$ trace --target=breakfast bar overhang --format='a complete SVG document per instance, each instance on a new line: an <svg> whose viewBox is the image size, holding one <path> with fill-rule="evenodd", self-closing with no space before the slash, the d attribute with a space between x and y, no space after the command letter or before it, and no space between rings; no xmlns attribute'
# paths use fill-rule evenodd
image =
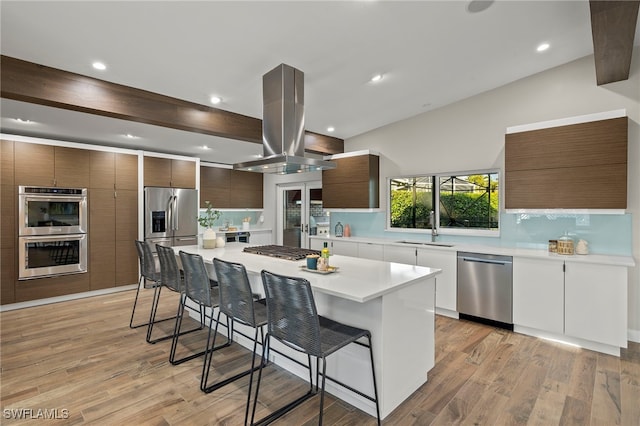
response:
<svg viewBox="0 0 640 426"><path fill-rule="evenodd" d="M440 273L440 269L334 255L330 259L331 265L338 268L337 272L329 274L311 273L300 268L306 264L304 260L294 261L242 252L248 244L232 243L222 248L204 249L199 246L187 246L173 247L177 255L181 251L200 254L203 258L211 277L215 277L212 261L214 257L243 264L247 270L254 292L264 294L259 272L266 270L279 274L304 277L310 282L319 314L347 324L371 330L381 417L385 418L427 380L428 371L435 365L435 305L436 275ZM374 395L368 351L358 345L351 345L343 350L330 356L327 363L327 374L369 395ZM274 341L271 361L304 379L308 379L308 373L298 364L277 353L282 352L302 362L306 358ZM370 401L328 381L327 391L375 417L375 405ZM247 347L252 347L240 337L237 341Z"/></svg>

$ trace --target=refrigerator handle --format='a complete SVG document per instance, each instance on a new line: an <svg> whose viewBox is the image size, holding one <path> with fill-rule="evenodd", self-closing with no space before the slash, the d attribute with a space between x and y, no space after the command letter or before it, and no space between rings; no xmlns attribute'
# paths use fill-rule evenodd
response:
<svg viewBox="0 0 640 426"><path fill-rule="evenodd" d="M173 196L173 212L172 219L173 221L172 228L174 231L178 230L179 212L177 196Z"/></svg>
<svg viewBox="0 0 640 426"><path fill-rule="evenodd" d="M167 221L167 227L169 230L173 230L173 196L169 196L169 198L167 204L167 210L168 214Z"/></svg>

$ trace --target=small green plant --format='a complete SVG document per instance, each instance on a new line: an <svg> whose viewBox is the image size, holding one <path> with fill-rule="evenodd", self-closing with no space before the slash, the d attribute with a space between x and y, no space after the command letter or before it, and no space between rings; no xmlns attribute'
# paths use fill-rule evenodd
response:
<svg viewBox="0 0 640 426"><path fill-rule="evenodd" d="M206 210L203 215L197 217L198 222L202 227L207 228L212 228L215 221L219 218L221 214L219 210L214 210L211 205L210 201L205 201Z"/></svg>

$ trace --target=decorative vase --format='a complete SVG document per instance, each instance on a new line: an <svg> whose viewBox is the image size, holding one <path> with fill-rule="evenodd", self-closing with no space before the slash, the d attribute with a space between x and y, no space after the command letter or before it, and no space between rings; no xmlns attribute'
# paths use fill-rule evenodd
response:
<svg viewBox="0 0 640 426"><path fill-rule="evenodd" d="M217 248L221 248L225 246L225 239L221 236L219 237L217 237L215 241L215 244Z"/></svg>
<svg viewBox="0 0 640 426"><path fill-rule="evenodd" d="M216 248L216 234L214 230L210 228L206 228L203 234L203 248L207 249L211 249Z"/></svg>

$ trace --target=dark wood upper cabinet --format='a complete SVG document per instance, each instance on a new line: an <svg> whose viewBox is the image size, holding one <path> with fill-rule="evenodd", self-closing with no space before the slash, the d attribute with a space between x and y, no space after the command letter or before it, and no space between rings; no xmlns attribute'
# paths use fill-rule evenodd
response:
<svg viewBox="0 0 640 426"><path fill-rule="evenodd" d="M87 187L90 179L90 151L82 149L27 143L15 142L15 179L17 185L72 187Z"/></svg>
<svg viewBox="0 0 640 426"><path fill-rule="evenodd" d="M263 175L259 173L240 171L225 168L200 166L200 207L205 208L205 201L209 201L214 208L263 208Z"/></svg>
<svg viewBox="0 0 640 426"><path fill-rule="evenodd" d="M145 156L144 159L144 186L166 187L187 188L196 188L195 161L173 159Z"/></svg>
<svg viewBox="0 0 640 426"><path fill-rule="evenodd" d="M55 163L54 156L54 147L49 145L36 144L17 142L15 144L15 181L16 185L22 185L43 186L45 187L54 186L55 172L54 167Z"/></svg>
<svg viewBox="0 0 640 426"><path fill-rule="evenodd" d="M627 145L628 121L627 117L621 117L582 123L507 134L505 138L505 209L627 209Z"/></svg>
<svg viewBox="0 0 640 426"><path fill-rule="evenodd" d="M370 154L332 159L338 166L334 169L322 171L322 188L323 208L379 208L379 156Z"/></svg>

